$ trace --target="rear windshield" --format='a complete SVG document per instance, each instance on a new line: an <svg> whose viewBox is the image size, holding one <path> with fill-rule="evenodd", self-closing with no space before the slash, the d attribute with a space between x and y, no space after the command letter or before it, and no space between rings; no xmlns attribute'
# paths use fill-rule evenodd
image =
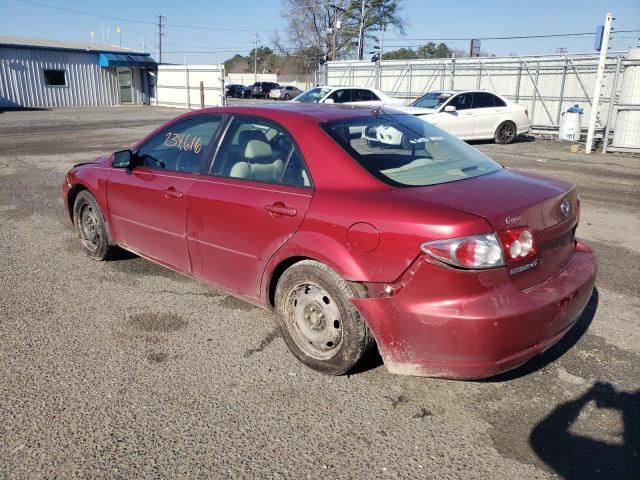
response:
<svg viewBox="0 0 640 480"><path fill-rule="evenodd" d="M374 113L370 115L327 123L322 126L358 163L378 179L392 186L426 186L456 181L488 174L500 170L501 166L457 138L412 115Z"/></svg>

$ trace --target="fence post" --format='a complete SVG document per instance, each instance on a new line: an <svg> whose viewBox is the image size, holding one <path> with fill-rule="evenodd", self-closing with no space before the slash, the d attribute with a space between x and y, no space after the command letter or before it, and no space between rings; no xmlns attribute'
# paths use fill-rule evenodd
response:
<svg viewBox="0 0 640 480"><path fill-rule="evenodd" d="M564 98L564 93L566 78L568 67L568 59L565 55L565 62L563 67L563 71L561 81L559 98L559 102L557 112L557 118L556 122L559 126L562 112L562 106Z"/></svg>
<svg viewBox="0 0 640 480"><path fill-rule="evenodd" d="M411 63L409 63L409 75L408 94L409 98L413 98L412 82L413 74L413 64Z"/></svg>
<svg viewBox="0 0 640 480"><path fill-rule="evenodd" d="M476 84L476 89L481 89L482 68L483 66L482 62L479 62L478 68L478 72Z"/></svg>
<svg viewBox="0 0 640 480"><path fill-rule="evenodd" d="M535 115L537 91L537 85L539 77L540 66L540 62L538 60L537 64L533 84L533 91L534 89L532 101L531 116L531 120L532 124L534 123ZM527 69L528 71L528 66Z"/></svg>
<svg viewBox="0 0 640 480"><path fill-rule="evenodd" d="M607 153L608 142L613 113L615 104L615 99L617 91L617 86L618 80L621 64L621 56L622 55L618 54L616 63L616 67L612 84L609 103L605 133L603 143L602 153Z"/></svg>
<svg viewBox="0 0 640 480"><path fill-rule="evenodd" d="M520 57L520 62L518 66L518 72L516 82L515 102L518 103L519 101L520 86L521 82L522 70L522 60Z"/></svg>
<svg viewBox="0 0 640 480"><path fill-rule="evenodd" d="M185 88L186 86L187 105L187 109L191 109L190 99L189 74L189 70L187 65L185 65L185 71L186 83Z"/></svg>
<svg viewBox="0 0 640 480"><path fill-rule="evenodd" d="M452 57L451 61L450 80L450 85L449 89L454 90L454 86L455 68L455 54L453 54Z"/></svg>
<svg viewBox="0 0 640 480"><path fill-rule="evenodd" d="M200 81L200 108L203 109L204 107L204 82L202 81Z"/></svg>

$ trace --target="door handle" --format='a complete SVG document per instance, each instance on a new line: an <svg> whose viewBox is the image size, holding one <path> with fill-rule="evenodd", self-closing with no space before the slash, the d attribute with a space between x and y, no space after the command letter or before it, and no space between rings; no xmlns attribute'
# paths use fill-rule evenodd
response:
<svg viewBox="0 0 640 480"><path fill-rule="evenodd" d="M285 204L281 202L277 202L272 205L265 205L265 210L273 214L278 215L289 216L293 217L297 215L297 210L294 208L285 206Z"/></svg>
<svg viewBox="0 0 640 480"><path fill-rule="evenodd" d="M474 114L471 112L466 112L465 114L466 116L470 116Z"/></svg>
<svg viewBox="0 0 640 480"><path fill-rule="evenodd" d="M171 199L182 199L184 195L183 194L183 193L178 191L173 187L171 187L163 191L166 198Z"/></svg>

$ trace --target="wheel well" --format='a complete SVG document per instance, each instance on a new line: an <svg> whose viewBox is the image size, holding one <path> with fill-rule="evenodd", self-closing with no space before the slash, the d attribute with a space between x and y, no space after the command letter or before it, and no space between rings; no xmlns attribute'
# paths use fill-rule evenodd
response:
<svg viewBox="0 0 640 480"><path fill-rule="evenodd" d="M271 278L269 283L268 294L269 303L271 307L275 307L275 293L278 282L283 273L290 267L296 263L305 260L312 259L307 257L301 256L294 257L290 257L284 260L276 266L272 273Z"/></svg>
<svg viewBox="0 0 640 480"><path fill-rule="evenodd" d="M280 263L279 263L273 271L269 284L268 295L269 304L272 308L275 307L275 293L278 282L280 278L288 268L301 261L306 260L316 260L310 257L296 256L285 259ZM369 296L366 285L364 283L356 281L347 281L347 282L351 287L355 293L356 297L365 298Z"/></svg>
<svg viewBox="0 0 640 480"><path fill-rule="evenodd" d="M68 213L72 223L74 223L73 211L75 200L77 196L80 192L84 190L88 190L84 185L80 184L76 184L69 191L67 199Z"/></svg>

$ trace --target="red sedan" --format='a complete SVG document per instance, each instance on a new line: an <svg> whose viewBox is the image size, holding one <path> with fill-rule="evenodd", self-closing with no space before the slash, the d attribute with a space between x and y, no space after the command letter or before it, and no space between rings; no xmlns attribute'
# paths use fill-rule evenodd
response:
<svg viewBox="0 0 640 480"><path fill-rule="evenodd" d="M85 251L96 260L107 259L113 248L118 246L276 312L282 336L294 355L309 367L328 374L344 374L359 365L376 344L389 372L455 378L481 378L517 367L561 338L574 324L592 295L597 263L591 249L575 238L580 206L575 186L570 182L504 168L465 143L415 117L385 109L286 104L208 109L188 113L166 123L131 148L71 169L63 184L63 199ZM369 140L383 135L401 139L392 146Z"/></svg>

